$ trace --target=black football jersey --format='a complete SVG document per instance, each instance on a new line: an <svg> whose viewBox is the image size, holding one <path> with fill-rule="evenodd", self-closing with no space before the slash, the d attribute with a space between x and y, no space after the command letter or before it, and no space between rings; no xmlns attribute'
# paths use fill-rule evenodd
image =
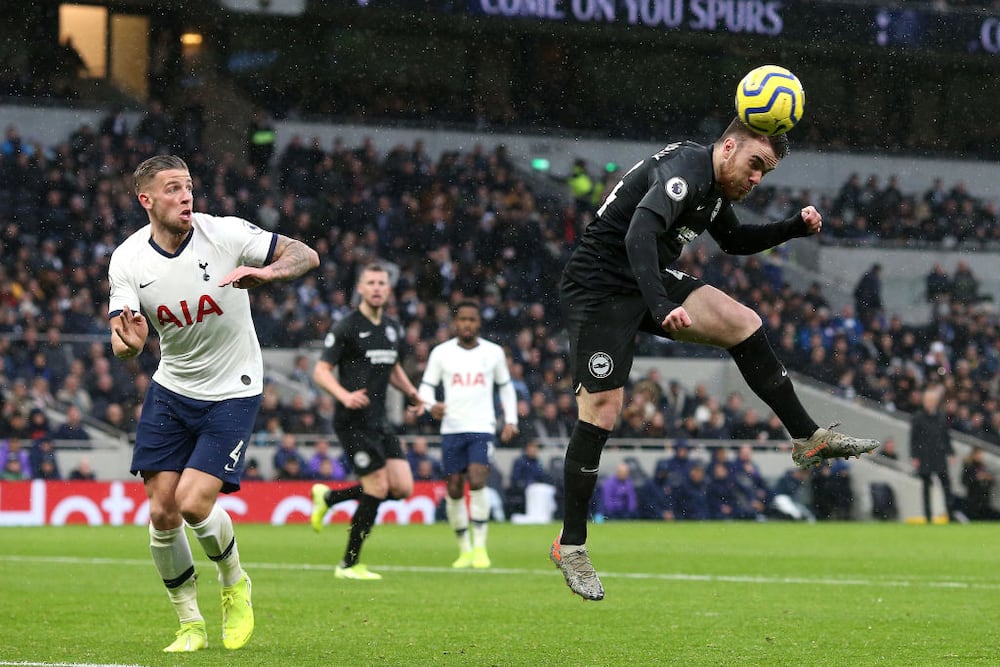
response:
<svg viewBox="0 0 1000 667"><path fill-rule="evenodd" d="M669 144L654 155L638 163L628 171L609 194L598 212L597 218L587 227L580 244L566 266L566 274L581 285L614 292L638 292L639 288L626 251L625 236L637 207L644 207L664 219L664 226L656 241L660 270L665 269L678 258L684 246L710 227L737 224L729 202L716 192L712 162L712 147L686 141Z"/></svg>
<svg viewBox="0 0 1000 667"><path fill-rule="evenodd" d="M356 309L336 324L326 336L321 359L337 368L339 381L344 388L352 392L365 387L370 402L367 408L359 410L350 410L338 402L335 418L336 423L342 424L357 420L365 420L374 425L384 420L386 395L391 372L399 357L399 349L402 338L402 329L398 321L384 315L379 324L375 324Z"/></svg>

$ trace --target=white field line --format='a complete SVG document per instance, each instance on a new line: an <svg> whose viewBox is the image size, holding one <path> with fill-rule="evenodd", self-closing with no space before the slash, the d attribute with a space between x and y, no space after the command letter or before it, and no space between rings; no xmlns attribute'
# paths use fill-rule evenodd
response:
<svg viewBox="0 0 1000 667"><path fill-rule="evenodd" d="M768 585L795 585L844 586L890 588L924 588L966 590L1000 590L1000 582L956 579L946 580L871 579L854 577L834 578L792 577L774 577L755 575L728 575L673 573L631 573L600 570L601 579L614 578L668 581ZM371 569L393 572L474 575L559 576L555 567L542 569L492 568L484 570L456 570L449 567L378 565L372 564ZM78 557L0 555L0 562L49 563L53 564L99 566L104 565L153 567L149 559L82 558ZM336 566L332 564L285 563L265 563L244 561L248 570L259 569L283 571L309 571L332 572ZM22 664L26 665L35 663L0 663L0 665ZM46 667L56 667L46 662Z"/></svg>

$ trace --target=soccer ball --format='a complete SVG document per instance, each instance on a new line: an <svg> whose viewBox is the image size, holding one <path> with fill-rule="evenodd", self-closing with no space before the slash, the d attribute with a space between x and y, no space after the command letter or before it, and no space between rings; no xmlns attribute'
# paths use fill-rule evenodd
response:
<svg viewBox="0 0 1000 667"><path fill-rule="evenodd" d="M782 67L774 65L764 65L751 70L740 82L736 90L735 101L736 112L740 120L753 131L759 134L770 136L786 133L801 120L804 108L805 94L802 85L792 72Z"/></svg>

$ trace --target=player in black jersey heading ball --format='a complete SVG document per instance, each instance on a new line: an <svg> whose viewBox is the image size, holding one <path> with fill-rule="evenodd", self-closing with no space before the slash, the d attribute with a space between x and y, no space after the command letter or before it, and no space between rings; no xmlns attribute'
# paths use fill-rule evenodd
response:
<svg viewBox="0 0 1000 667"><path fill-rule="evenodd" d="M316 384L333 395L337 402L334 420L334 429L361 484L335 491L322 484L312 486L313 511L311 518L312 527L319 532L328 508L343 500L356 499L359 503L352 518L350 533L344 557L334 571L337 579L376 580L382 577L358 562L362 545L375 523L379 504L387 498L403 499L413 492L413 476L400 442L386 416L386 392L390 383L404 393L421 414L424 407L417 390L400 366L398 352L402 337L402 328L398 322L384 314L384 306L390 295L388 275L385 269L375 264L362 269L357 286L361 301L358 308L335 325L327 336L321 358L315 366L313 377ZM333 375L334 368L339 368L339 379Z"/></svg>
<svg viewBox="0 0 1000 667"><path fill-rule="evenodd" d="M789 151L786 136L760 136L735 119L715 143L707 146L685 141L671 144L632 167L612 189L565 267L559 292L570 338L570 361L576 388L579 417L565 454L565 509L563 529L551 547L550 557L562 571L570 588L586 599L601 600L605 592L585 550L587 510L595 487L602 450L623 406L624 390L633 362L636 333L642 331L680 341L723 347L731 354L750 388L775 412L793 438L793 461L805 469L826 458L856 456L876 449L879 443L819 427L800 404L791 382L764 335L761 319L754 311L697 278L669 267L688 243L707 230L725 253L743 255L760 252L794 238L819 233L823 217L810 205L786 220L762 225L741 225L731 203L743 200Z"/></svg>

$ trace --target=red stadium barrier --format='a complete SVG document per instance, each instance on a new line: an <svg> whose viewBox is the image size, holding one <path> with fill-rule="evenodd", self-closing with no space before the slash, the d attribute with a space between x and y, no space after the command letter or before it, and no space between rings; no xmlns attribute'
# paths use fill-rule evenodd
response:
<svg viewBox="0 0 1000 667"><path fill-rule="evenodd" d="M0 526L33 526L74 524L95 525L147 525L149 516L148 503L141 482L51 482L33 480L0 482ZM219 502L231 515L234 522L282 524L308 522L311 508L310 490L313 482L244 482L238 494L220 496ZM405 500L384 502L380 505L377 523L434 523L436 507L446 495L445 482L416 482L413 496ZM355 500L335 505L326 521L344 523L349 521L357 504ZM343 482L331 482L331 487L338 488L350 485Z"/></svg>

